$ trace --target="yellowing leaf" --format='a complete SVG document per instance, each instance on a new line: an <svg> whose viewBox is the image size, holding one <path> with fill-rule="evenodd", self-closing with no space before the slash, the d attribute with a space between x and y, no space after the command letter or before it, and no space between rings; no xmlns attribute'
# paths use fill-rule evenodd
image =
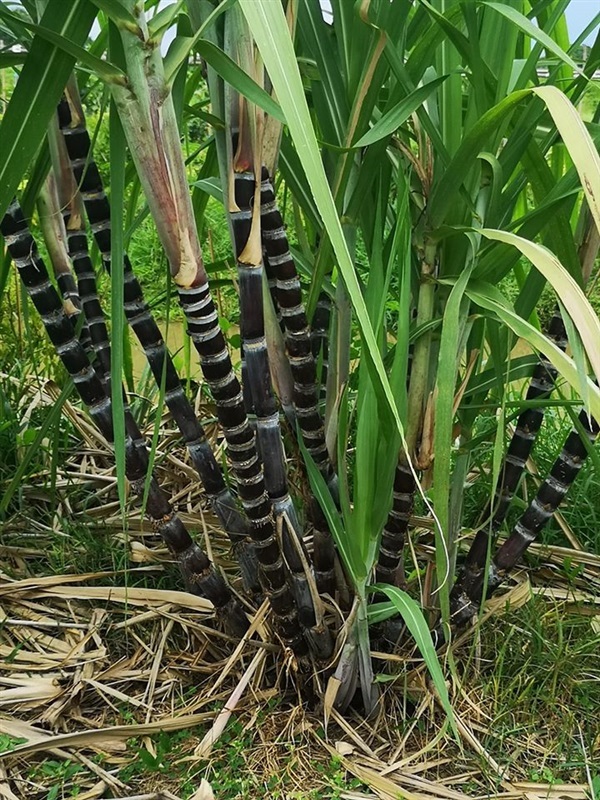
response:
<svg viewBox="0 0 600 800"><path fill-rule="evenodd" d="M554 86L547 85L534 88L533 92L539 96L545 103L560 133L579 176L592 216L600 232L600 156L579 114L566 95Z"/></svg>
<svg viewBox="0 0 600 800"><path fill-rule="evenodd" d="M480 233L486 238L511 244L527 257L552 285L558 297L568 312L580 335L596 378L600 381L600 321L583 292L554 254L543 246L530 241L513 233L491 229L481 229Z"/></svg>

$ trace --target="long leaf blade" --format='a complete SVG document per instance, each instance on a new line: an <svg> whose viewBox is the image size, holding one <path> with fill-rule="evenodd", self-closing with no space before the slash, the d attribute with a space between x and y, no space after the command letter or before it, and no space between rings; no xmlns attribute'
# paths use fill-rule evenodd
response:
<svg viewBox="0 0 600 800"><path fill-rule="evenodd" d="M533 89L534 93L538 95L545 103L561 135L578 174L592 214L598 230L600 231L600 155L578 112L563 92L552 86L545 86Z"/></svg>
<svg viewBox="0 0 600 800"><path fill-rule="evenodd" d="M404 98L392 109L388 112L362 137L355 143L353 147L364 147L384 138L396 130L417 110L436 88L446 80L446 75L430 81L417 89Z"/></svg>
<svg viewBox="0 0 600 800"><path fill-rule="evenodd" d="M510 232L482 228L479 232L486 238L513 245L525 256L529 259L551 284L573 320L580 335L596 377L600 382L600 351L598 347L600 340L600 321L580 287L558 260L554 254L542 246Z"/></svg>
<svg viewBox="0 0 600 800"><path fill-rule="evenodd" d="M4 214L27 167L32 161L44 137L50 120L55 111L62 92L75 63L75 58L60 48L36 35L22 71L0 126L0 212L0 216ZM60 0L50 0L41 21L44 27L79 45L85 42L96 15L96 8L87 0L74 0L70 4Z"/></svg>
<svg viewBox="0 0 600 800"><path fill-rule="evenodd" d="M458 731L446 684L432 640L431 634L421 610L413 598L399 588L385 584L376 584L373 588L387 596L397 609L416 643L428 669L442 705L447 715L457 740L459 739Z"/></svg>

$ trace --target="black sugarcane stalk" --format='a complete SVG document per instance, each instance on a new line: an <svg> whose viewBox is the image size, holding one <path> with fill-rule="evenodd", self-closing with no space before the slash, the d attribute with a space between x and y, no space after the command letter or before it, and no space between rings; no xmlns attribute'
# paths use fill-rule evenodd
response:
<svg viewBox="0 0 600 800"><path fill-rule="evenodd" d="M582 438L577 428L573 428L548 476L539 488L529 506L516 523L506 541L501 545L490 563L487 578L487 592L492 593L501 583L522 557L527 549L554 514L570 489L600 431L599 423L583 408L579 415L579 421L587 443ZM485 563L478 571L470 570L467 579L456 585L451 595L451 610L453 622L460 625L465 623L477 614L486 582Z"/></svg>
<svg viewBox="0 0 600 800"><path fill-rule="evenodd" d="M311 334L302 297L302 291L296 267L290 251L284 223L278 208L273 188L267 170L263 166L261 178L261 235L263 247L268 260L269 268L274 273L276 297L284 329L286 346L294 379L294 402L298 424L308 451L326 479L330 479L332 471L325 442L323 420L319 409L316 365L312 347Z"/></svg>
<svg viewBox="0 0 600 800"><path fill-rule="evenodd" d="M415 479L406 459L402 451L394 475L392 507L383 528L376 568L376 582L405 588L404 555L405 542L413 510L416 487ZM396 616L374 627L373 635L377 649L393 650L398 642L405 633L406 627L402 617ZM377 594L373 598L378 601L384 601L388 598L382 594Z"/></svg>
<svg viewBox="0 0 600 800"><path fill-rule="evenodd" d="M257 452L255 436L246 414L241 387L232 367L226 343L218 323L218 317L206 278L190 288L178 288L180 302L186 318L189 334L200 357L200 364L215 401L217 415L227 443L227 450L243 507L250 522L250 531L260 566L261 584L275 614L282 638L298 654L302 654L306 648L300 627L295 600L286 582L286 572L274 526L271 501L266 491L261 460Z"/></svg>
<svg viewBox="0 0 600 800"><path fill-rule="evenodd" d="M471 581L471 573L477 574L485 565L489 550L497 532L505 518L518 485L524 473L526 464L532 450L543 420L544 410L542 406L527 409L518 416L516 428L506 453L493 503L487 505L481 518L482 523L476 534L456 583L458 593L462 584ZM548 399L554 390L557 371L548 359L542 353L530 382L526 396L527 401ZM564 351L567 345L566 331L560 313L556 310L548 326L547 336Z"/></svg>
<svg viewBox="0 0 600 800"><path fill-rule="evenodd" d="M323 400L327 379L329 351L329 333L331 314L331 297L325 292L321 292L318 299L312 320L311 331L311 343L313 356L317 364L321 363L320 375L317 376L319 384L321 388L320 395L320 399Z"/></svg>
<svg viewBox="0 0 600 800"><path fill-rule="evenodd" d="M99 303L93 267L89 256L85 229L83 204L69 164L65 144L55 120L56 137L49 133L55 149L60 149L64 159L58 159L56 174L61 177L57 183L53 174L49 174L50 192L40 195L41 206L40 221L54 270L59 273L58 285L61 289L61 276L65 287L70 287L71 297L75 296L77 305L83 314L84 323L82 329L88 332L88 347L80 335L84 348L92 358L93 368L103 384L107 396L111 397L111 384L110 345L104 315ZM140 453L141 459L147 459L146 442L133 417L123 388L124 413L127 430ZM78 279L75 285L70 266L74 267ZM48 215L45 227L42 209ZM76 225L77 231L70 230L69 225ZM61 196L62 213L58 205Z"/></svg>
<svg viewBox="0 0 600 800"><path fill-rule="evenodd" d="M279 305L277 286L277 275L274 267L269 260L268 253L263 244L263 262L266 279L269 292L275 313L276 319L283 334L285 331L285 327L280 306ZM261 207L261 214L262 212L262 205Z"/></svg>
<svg viewBox="0 0 600 800"><path fill-rule="evenodd" d="M244 147L247 143L240 137L234 176L234 193L229 212L235 245L240 292L240 330L245 349L249 384L257 421L257 433L264 465L265 485L273 505L281 534L282 548L293 585L300 620L312 644L323 658L331 654L332 643L327 629L318 617L307 573L310 565L309 555L302 540L296 515L288 490L285 460L278 410L271 384L269 362L264 324L262 247L260 241L260 207L255 196L258 186Z"/></svg>
<svg viewBox="0 0 600 800"><path fill-rule="evenodd" d="M376 570L376 581L400 587L405 586L403 558L405 541L414 505L414 495L417 488L413 474L405 460L401 458L398 463L395 471L393 489L393 503L383 529Z"/></svg>
<svg viewBox="0 0 600 800"><path fill-rule="evenodd" d="M104 381L110 383L111 366L109 337L104 313L100 303L94 267L88 249L88 243L83 220L79 221L70 214L66 220L67 242L68 251L73 265L77 281L77 287L83 310L90 333L91 342L99 365L98 371Z"/></svg>
<svg viewBox="0 0 600 800"><path fill-rule="evenodd" d="M46 328L48 335L97 427L109 442L114 443L112 403L80 343L76 338L72 322L66 315L58 294L49 280L48 274L18 203L15 199L0 224L0 230L23 283ZM155 478L151 475L146 509L161 536L178 562L188 590L209 599L226 617L233 630L240 634L247 629L248 623L242 608L232 595L223 578L214 568L204 552L194 542L181 520L173 510ZM148 467L148 457L143 457L137 444L127 432L125 445L126 473L134 491L139 496L143 496Z"/></svg>
<svg viewBox="0 0 600 800"><path fill-rule="evenodd" d="M263 278L262 254L246 253L251 231L253 212L252 206L255 188L255 179L252 170L235 173L234 190L235 202L229 212L235 244L240 292L240 331L246 359L248 382L253 406L257 416L257 432L264 461L265 483L270 497L277 509L288 498L285 460L279 423L279 414L271 385L268 356L265 336L262 288Z"/></svg>
<svg viewBox="0 0 600 800"><path fill-rule="evenodd" d="M99 298L95 270L89 252L85 220L85 210L82 197L72 171L65 139L58 127L58 115L51 124L48 137L60 205L67 237L67 250L77 279L77 289L96 359L95 368L110 395L110 377L111 371L110 344L106 320ZM75 92L74 78L69 84Z"/></svg>
<svg viewBox="0 0 600 800"><path fill-rule="evenodd" d="M51 171L40 190L37 202L40 224L59 291L63 299L66 314L76 325L79 320L81 327L79 337L84 349L89 353L91 346L91 338L89 328L85 319L77 285L71 270L71 264L67 249L67 236L62 216L60 212L56 182Z"/></svg>
<svg viewBox="0 0 600 800"><path fill-rule="evenodd" d="M313 352L313 343L302 297L302 291L296 267L290 251L286 231L277 203L268 171L263 167L261 177L261 203L260 207L262 247L266 258L265 267L271 293L275 295L275 307L278 311L293 378L293 398L295 414L299 429L307 450L328 483L332 483L334 476L325 441L324 425L319 406L319 391L315 358ZM317 510L317 504L312 504L309 508L315 531L313 542L314 546L315 578L320 592L332 594L335 590L335 573L334 569L335 547L324 515Z"/></svg>
<svg viewBox="0 0 600 800"><path fill-rule="evenodd" d="M144 350L156 382L160 387L165 372L165 401L183 436L193 464L201 478L213 508L236 548L246 582L254 589L257 584L253 572L253 555L245 545L247 526L236 506L202 428L185 393L159 329L144 299L141 287L134 273L127 255L125 255L125 309L126 317ZM59 120L76 181L80 189L92 231L106 269L110 272L111 243L110 208L98 169L91 155L91 142L82 117L78 119L68 101L64 97L59 107ZM81 238L78 245L84 265L78 265L91 283L94 276Z"/></svg>

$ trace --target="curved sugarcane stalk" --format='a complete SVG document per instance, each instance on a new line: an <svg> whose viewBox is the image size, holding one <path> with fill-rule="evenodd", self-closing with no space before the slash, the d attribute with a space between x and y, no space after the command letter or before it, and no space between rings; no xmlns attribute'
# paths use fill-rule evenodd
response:
<svg viewBox="0 0 600 800"><path fill-rule="evenodd" d="M579 415L579 422L588 441L585 443L576 427L571 431L548 476L540 486L533 500L514 526L508 538L499 548L490 563L487 578L487 590L489 594L497 588L522 557L524 553L556 511L572 485L600 431L599 423L583 408ZM457 624L464 624L478 613L486 580L485 563L478 571L471 570L461 584L456 586L451 597L452 620Z"/></svg>
<svg viewBox="0 0 600 800"><path fill-rule="evenodd" d="M299 427L308 451L326 479L330 479L332 471L325 442L323 422L318 405L316 366L312 348L311 335L302 298L302 291L295 264L291 255L286 232L267 170L263 167L261 179L261 238L270 269L274 272L276 297L284 329L286 346L294 379L294 401Z"/></svg>
<svg viewBox="0 0 600 800"><path fill-rule="evenodd" d="M268 171L263 166L261 177L260 200L261 236L267 277L283 331L293 378L293 398L295 415L301 435L308 452L328 483L332 483L334 476L325 441L324 425L319 406L319 392L315 358L313 352L313 343L302 298L302 291L295 264L291 254L283 220L279 211ZM335 590L335 573L334 569L335 547L324 515L319 511L315 503L308 508L315 528L313 543L316 582L320 592L332 594Z"/></svg>
<svg viewBox="0 0 600 800"><path fill-rule="evenodd" d="M110 377L111 369L109 336L104 313L99 300L95 270L89 253L85 222L85 211L82 197L74 177L64 137L59 129L57 116L50 126L48 137L54 173L56 177L57 191L66 232L67 250L77 279L77 289L96 358L95 368L107 388L107 394L110 394ZM76 92L76 86L73 77L69 83L70 91Z"/></svg>
<svg viewBox="0 0 600 800"><path fill-rule="evenodd" d="M404 460L400 460L395 470L393 489L393 503L383 530L376 570L376 581L400 587L404 587L404 569L402 560L406 535L413 510L416 487L414 476L408 465Z"/></svg>
<svg viewBox="0 0 600 800"><path fill-rule="evenodd" d="M66 315L60 299L49 279L45 265L40 256L18 202L14 200L0 224L1 232L24 285L41 318L56 351L71 377L82 400L88 408L90 415L108 442L114 442L111 401L74 332L72 321ZM209 598L225 617L234 632L240 635L247 629L248 623L242 608L232 595L223 578L191 537L180 518L173 510L155 478L151 475L146 508L155 526L177 561L189 592ZM128 429L125 444L126 474L137 496L143 496L148 467L147 450L139 448L139 442L134 441Z"/></svg>
<svg viewBox="0 0 600 800"><path fill-rule="evenodd" d="M489 550L497 532L505 518L533 447L543 420L544 412L543 407L527 408L519 415L516 427L505 456L494 498L494 502L487 505L482 516L482 523L476 534L456 583L455 591L458 596L461 592L463 584L470 583L485 565ZM539 362L535 367L526 396L527 401L548 399L554 390L557 371L542 353ZM558 309L554 314L548 327L547 336L564 351L567 345L566 331Z"/></svg>
<svg viewBox="0 0 600 800"><path fill-rule="evenodd" d="M37 202L40 226L42 231L59 290L64 302L65 311L68 317L72 319L76 326L78 321L82 323L79 338L86 352L90 352L91 342L91 334L84 315L78 288L71 270L71 263L68 255L66 242L67 236L63 219L60 213L56 182L51 171L40 189Z"/></svg>
<svg viewBox="0 0 600 800"><path fill-rule="evenodd" d="M278 410L272 386L265 330L263 295L263 243L261 239L261 174L263 149L264 115L236 93L230 92L226 110L226 124L230 137L227 148L227 175L222 176L237 262L240 299L240 331L245 354L250 391L257 422L257 436L263 461L265 486L274 507L278 536L305 636L315 654L322 659L330 658L333 648L333 641L323 618L322 606L295 510L288 492L287 473ZM227 19L226 34L226 48L245 72L263 81L264 73L255 63L252 39L241 14L233 10Z"/></svg>
<svg viewBox="0 0 600 800"><path fill-rule="evenodd" d="M125 280L124 285L126 318L141 344L156 382L160 387L164 373L165 383L165 402L180 430L195 468L200 476L213 508L233 543L247 584L252 588L257 588L253 554L246 545L247 527L236 506L202 428L185 393L159 329L144 299L141 287L134 273L127 255L125 255ZM110 208L97 167L91 156L91 142L81 113L63 97L59 109L59 120L76 181L80 189L92 231L106 269L110 272L111 243ZM82 239L72 245L79 248L76 263L89 282L95 278Z"/></svg>

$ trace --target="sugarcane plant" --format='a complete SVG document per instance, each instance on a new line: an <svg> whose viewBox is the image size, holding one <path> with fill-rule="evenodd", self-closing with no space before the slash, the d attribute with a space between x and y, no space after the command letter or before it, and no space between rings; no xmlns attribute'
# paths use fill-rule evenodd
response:
<svg viewBox="0 0 600 800"><path fill-rule="evenodd" d="M583 291L598 251L600 165L595 141L574 109L600 60L600 38L582 71L571 59L561 0L530 12L500 4L460 5L336 0L330 22L316 0L189 1L148 14L156 3L75 1L70 15L57 0L40 0L31 21L0 8L0 19L28 38L29 52L1 124L0 201L5 246L58 354L98 429L115 445L118 472L123 473L177 561L187 588L213 601L217 622L242 637L262 597L269 602L275 640L302 665L317 663L314 679L329 703L344 708L357 693L368 712L378 703L372 651L418 646L448 712L448 694L434 647L449 643L453 630L474 620L484 600L501 585L558 507L594 445L600 417L600 324ZM153 475L153 460L122 386L122 325L125 320L139 341L163 402L177 426L212 510L229 539L243 581L233 587L193 539ZM132 205L151 215L168 262L173 287L214 406L226 454L226 471L209 444L123 245L124 141L134 166L130 173ZM235 261L242 362L240 381L219 322L200 238L208 184L221 203ZM547 478L497 550L496 542L542 425L544 403L557 391L580 398L582 409ZM474 453L476 424L482 407L499 411L489 502L477 521L464 560L458 548L465 526L462 496ZM90 73L103 81L110 96L111 156L110 200L95 159L80 92L95 96ZM210 99L210 153L203 161L203 178L191 192L180 138L200 90ZM17 199L27 160L37 156L25 199L37 195L40 228L56 278L50 277ZM505 411L513 380L532 377L504 457ZM88 227L111 281L111 341L87 237ZM407 552L418 505L432 533L433 558ZM547 281L559 301L545 333L540 330L534 308ZM523 338L540 357L511 358L515 337ZM86 45L99 6L103 36ZM535 67L545 52L550 76L540 80ZM513 303L500 290L511 278L518 288ZM162 36L176 25L176 36L163 56ZM32 72L42 57L52 64L41 78ZM288 471L292 459L298 466L295 497ZM288 214L293 215L296 242L289 236ZM188 58L196 51L205 59L202 67Z"/></svg>

